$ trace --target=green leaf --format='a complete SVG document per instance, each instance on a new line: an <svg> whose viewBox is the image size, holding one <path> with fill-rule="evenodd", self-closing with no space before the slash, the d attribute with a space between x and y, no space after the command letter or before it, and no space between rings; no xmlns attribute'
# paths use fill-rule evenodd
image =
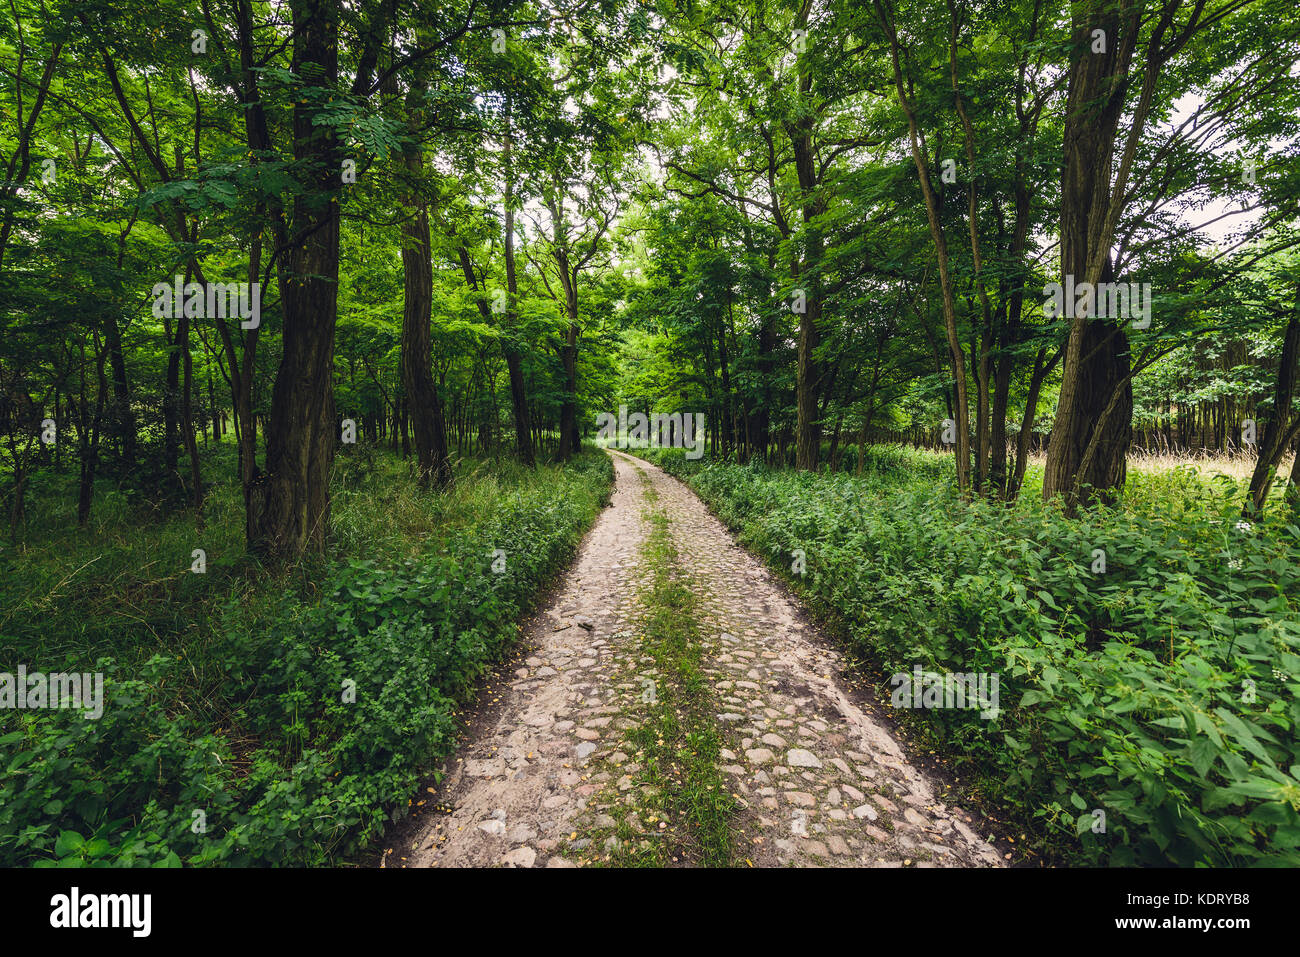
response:
<svg viewBox="0 0 1300 957"><path fill-rule="evenodd" d="M66 830L61 832L56 840L54 851L56 855L62 858L74 853L85 844L85 837L74 831Z"/></svg>
<svg viewBox="0 0 1300 957"><path fill-rule="evenodd" d="M1223 740L1216 726L1210 716L1199 710L1194 713L1194 719L1198 730L1207 735L1219 749L1223 747Z"/></svg>
<svg viewBox="0 0 1300 957"><path fill-rule="evenodd" d="M1189 748L1189 757L1197 773L1203 777L1207 775L1220 750L1206 737L1198 737L1191 744Z"/></svg>

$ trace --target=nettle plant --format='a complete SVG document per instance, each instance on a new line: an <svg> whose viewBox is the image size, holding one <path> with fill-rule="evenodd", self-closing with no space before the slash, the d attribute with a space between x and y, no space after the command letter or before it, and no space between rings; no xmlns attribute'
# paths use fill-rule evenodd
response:
<svg viewBox="0 0 1300 957"><path fill-rule="evenodd" d="M973 770L980 793L1009 809L1048 854L1073 861L1111 864L1300 864L1300 530L1278 512L1250 524L1239 521L1239 490L1199 479L1191 471L1131 477L1126 501L1071 517L1031 496L1012 505L959 503L951 488L919 474L848 476L774 472L758 467L687 464L679 454L661 453L655 459L690 483L747 544L769 559L819 611L838 623L855 652L881 674L882 696L888 699L887 676L919 667L938 673L998 672L1002 682L1000 715L988 722L966 708L908 712L947 747L963 777ZM807 553L804 575L789 572L794 549ZM1096 548L1107 555L1104 573L1094 572Z"/></svg>
<svg viewBox="0 0 1300 957"><path fill-rule="evenodd" d="M423 775L455 746L459 711L480 678L517 636L519 619L542 585L568 560L608 494L614 471L606 455L593 454L524 487L497 486L452 538L432 540L419 555L404 560L340 559L325 566L310 597L289 589L252 616L233 598L215 626L211 659L220 663L222 706L216 715L191 696L189 663L171 655L155 655L128 674L107 657L95 666L105 674L103 716L92 722L73 711L9 711L0 716L0 863L76 866L321 864L358 854L392 820L407 812L407 801ZM493 569L492 551L498 542L510 542L509 561Z"/></svg>

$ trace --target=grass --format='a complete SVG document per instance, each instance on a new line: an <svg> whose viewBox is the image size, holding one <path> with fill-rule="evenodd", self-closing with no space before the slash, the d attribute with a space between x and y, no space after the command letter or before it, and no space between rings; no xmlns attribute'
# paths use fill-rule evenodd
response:
<svg viewBox="0 0 1300 957"><path fill-rule="evenodd" d="M1129 474L1137 484L1170 473L1189 474L1224 488L1232 487L1243 503L1256 460L1252 455L1209 452L1178 454L1139 451L1130 453L1127 461ZM940 481L953 481L953 452L897 446L868 446L863 453L863 474L888 475L906 472ZM1041 495L1043 472L1047 454L1041 451L1029 454L1021 497ZM1281 479L1272 486L1269 501L1275 504L1282 500L1292 460L1284 458L1277 469ZM838 468L842 472L855 475L858 451L856 445L848 445L842 452Z"/></svg>
<svg viewBox="0 0 1300 957"><path fill-rule="evenodd" d="M517 635L519 615L565 562L608 495L613 473L606 455L591 452L566 466L526 470L507 462L461 461L451 492L419 492L404 461L362 447L340 456L332 479L332 553L274 573L243 554L243 501L234 482L212 484L202 526L186 513L169 516L105 487L88 529L74 526L54 475L34 494L25 533L0 552L0 671L24 662L32 670L104 671L107 708L100 721L73 720L68 712L6 711L0 715L0 740L14 759L0 769L0 863L76 860L115 863L320 863L347 858L375 836L426 767L453 747L459 711L478 679ZM192 549L207 551L207 573L190 572ZM203 811L210 830L195 834L189 826L194 811ZM498 548L507 554L504 570L491 567Z"/></svg>
<svg viewBox="0 0 1300 957"><path fill-rule="evenodd" d="M305 602L319 598L321 576L330 563L357 557L390 564L438 551L490 513L505 494L537 481L510 460L459 460L452 490L439 493L422 492L412 479L409 463L386 452L355 445L338 455L331 487L331 541L328 559L307 555L296 568L267 569L245 552L243 496L235 479L233 448L226 446L204 454L204 473L211 476L202 523L189 511L167 512L151 501L133 500L109 481L98 482L92 519L84 530L75 524L75 473L34 476L27 509L29 519L18 542L0 542L0 652L7 656L20 650L30 660L92 659L108 654L124 665L142 662L162 648L194 662L203 661L213 630L231 607L239 607L251 626L276 610L279 593L288 587ZM206 552L206 574L190 572L195 547ZM545 466L537 474L546 479L557 471Z"/></svg>
<svg viewBox="0 0 1300 957"><path fill-rule="evenodd" d="M934 480L919 453L894 452L906 467L865 469L861 477L685 462L680 455L653 455L662 466L688 481L745 543L783 575L816 612L838 629L885 701L894 675L912 671L1000 674L1002 712L994 721L958 709L901 710L989 807L1018 827L1033 853L1051 860L1110 865L1296 864L1300 858L1300 529L1280 500L1255 522L1240 522L1241 481L1192 469L1132 470L1121 502L1067 517L1028 488L1018 503L960 502L948 481ZM807 575L792 579L789 558L796 549L806 552ZM1094 809L1106 811L1107 831L1092 832ZM1094 568L1097 550L1105 551L1106 569Z"/></svg>
<svg viewBox="0 0 1300 957"><path fill-rule="evenodd" d="M1162 452L1135 452L1128 456L1128 469L1144 473L1156 473L1192 469L1205 478L1224 475L1243 485L1243 491L1248 485L1255 466L1255 457L1243 454L1231 455L1214 452L1203 452L1184 454L1174 454ZM1038 452L1029 457L1029 465L1041 468L1046 460L1046 452ZM1290 476L1291 460L1284 459L1279 468L1281 476Z"/></svg>
<svg viewBox="0 0 1300 957"><path fill-rule="evenodd" d="M731 816L737 807L718 768L721 739L714 716L712 690L702 669L704 650L697 623L697 596L684 582L667 515L656 507L657 496L651 484L644 484L649 532L641 552L653 578L640 623L641 649L654 662L650 667L659 677L641 720L625 737L641 766L636 779L637 818L654 832L662 822L662 838L650 839L633 825L629 809L616 803L611 809L618 843L608 855L608 862L620 866L730 866L733 862ZM598 844L604 835L593 831L592 844Z"/></svg>

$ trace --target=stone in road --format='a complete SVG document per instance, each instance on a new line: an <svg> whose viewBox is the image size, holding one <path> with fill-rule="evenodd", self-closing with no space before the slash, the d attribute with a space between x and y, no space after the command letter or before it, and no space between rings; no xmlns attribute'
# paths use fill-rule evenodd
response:
<svg viewBox="0 0 1300 957"><path fill-rule="evenodd" d="M699 595L700 628L723 744L723 768L740 808L733 822L737 862L765 866L999 866L999 855L972 827L972 817L939 801L935 781L913 763L895 737L837 686L838 657L761 563L738 546L689 488L647 463L613 452L617 482L610 506L598 518L552 603L525 634L529 656L508 687L498 719L449 762L436 799L454 810L426 824L409 843L385 859L406 866L572 866L572 850L584 848L580 835L610 793L634 806L638 767L624 751L626 730L636 727L642 685L654 680L653 661L637 647L638 596L652 581L639 556L647 532L643 493L646 482L657 492L657 507L666 514L685 580Z"/></svg>

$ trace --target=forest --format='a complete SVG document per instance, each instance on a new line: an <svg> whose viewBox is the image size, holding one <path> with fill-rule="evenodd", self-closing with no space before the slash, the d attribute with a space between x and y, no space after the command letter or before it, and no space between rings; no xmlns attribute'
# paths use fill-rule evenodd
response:
<svg viewBox="0 0 1300 957"><path fill-rule="evenodd" d="M616 752L672 779L644 779L649 804L542 849L579 864L741 866L764 778L722 802L725 759L785 730L722 728L731 681L717 681L713 605L722 588L686 507L652 476L674 475L797 599L840 650L853 684L888 702L891 674L998 674L996 718L947 707L896 710L898 734L949 767L952 799L997 821L997 861L1020 866L1300 864L1300 15L1284 0L450 0L439 5L398 0L8 0L0 22L0 865L37 866L372 865L409 817L429 818L484 684L528 653L520 638L593 527L624 513L617 491L647 481L639 558L655 587L619 606L662 673L663 707ZM852 862L946 860L932 845L885 827L851 837ZM835 813L793 802L795 834L836 858ZM56 673L103 685L93 721L36 680ZM617 644L623 630L571 616L574 632ZM866 825L901 796L843 814ZM868 788L858 774L829 801Z"/></svg>

